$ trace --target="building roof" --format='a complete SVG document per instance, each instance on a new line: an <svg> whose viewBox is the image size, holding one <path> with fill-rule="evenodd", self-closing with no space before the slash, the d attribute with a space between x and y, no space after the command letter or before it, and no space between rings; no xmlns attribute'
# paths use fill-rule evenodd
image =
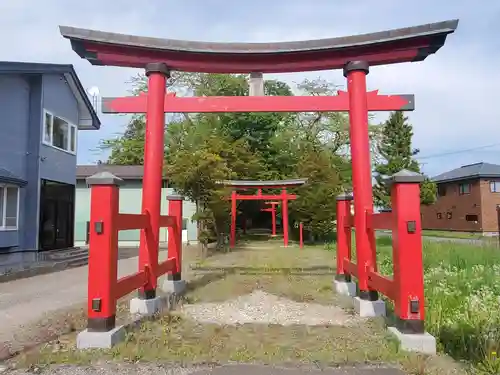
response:
<svg viewBox="0 0 500 375"><path fill-rule="evenodd" d="M262 43L224 43L165 39L121 34L64 26L60 26L61 35L70 40L73 50L81 57L96 65L120 66L142 68L149 63L165 63L171 70L214 73L246 73L253 72L272 73L340 69L348 62L362 60L367 62L371 66L424 60L429 55L435 53L444 45L447 35L453 33L458 25L458 19L434 23L359 35L314 40Z"/></svg>
<svg viewBox="0 0 500 375"><path fill-rule="evenodd" d="M0 74L59 74L64 76L78 103L79 115L78 130L88 130L99 129L101 124L100 120L88 97L86 92L74 69L73 65L69 64L54 64L40 63L18 62L0 61Z"/></svg>
<svg viewBox="0 0 500 375"><path fill-rule="evenodd" d="M461 167L441 174L432 178L433 181L438 183L447 182L457 181L470 179L487 178L500 178L500 165L493 164L481 162L476 164L465 165Z"/></svg>
<svg viewBox="0 0 500 375"><path fill-rule="evenodd" d="M101 164L97 165L78 165L76 171L76 179L85 179L97 173L105 171L109 172L122 179L127 180L142 180L144 173L144 169L142 165L120 165Z"/></svg>
<svg viewBox="0 0 500 375"><path fill-rule="evenodd" d="M17 176L7 169L3 168L0 168L0 182L7 183L9 183L21 186L25 186L27 183L27 181Z"/></svg>

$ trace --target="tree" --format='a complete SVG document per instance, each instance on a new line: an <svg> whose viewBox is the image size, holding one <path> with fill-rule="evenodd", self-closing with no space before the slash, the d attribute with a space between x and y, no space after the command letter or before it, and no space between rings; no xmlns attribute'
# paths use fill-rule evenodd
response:
<svg viewBox="0 0 500 375"><path fill-rule="evenodd" d="M341 171L346 160L338 156L334 155L327 150L319 150L309 145L304 145L300 155L300 159L297 165L297 173L301 176L307 177L309 181L305 185L295 189L299 197L290 203L290 210L292 218L304 224L304 228L309 234L311 240L323 238L331 233L336 215L336 197L341 191L343 183Z"/></svg>
<svg viewBox="0 0 500 375"><path fill-rule="evenodd" d="M260 160L253 155L248 149L248 145L243 141L233 142L221 133L213 121L193 127L189 122L185 121L170 125L168 129L167 145L166 169L169 180L178 192L196 203L197 209L194 219L198 222L200 241L206 245L206 241L210 238L213 231L216 235L227 228L230 204L224 199L230 194L218 182L222 180L254 175L260 168Z"/></svg>
<svg viewBox="0 0 500 375"><path fill-rule="evenodd" d="M107 163L119 165L143 165L144 163L145 122L143 115L134 115L126 128L124 134L113 139L109 139L101 141L100 149L110 149L111 152L109 157Z"/></svg>
<svg viewBox="0 0 500 375"><path fill-rule="evenodd" d="M301 220L312 235L322 236L332 230L335 213L335 196L350 179L347 149L348 141L348 116L341 113L229 113L208 114L179 114L168 121L165 140L165 170L171 184L176 190L198 204L194 219L198 221L200 242L228 229L230 206L226 198L230 193L216 182L225 179L256 179L265 180L309 177L309 184L299 189L300 199L290 205L290 222ZM169 92L175 91L179 95L214 96L235 96L248 95L247 75L190 73L175 72L167 82ZM108 162L115 164L143 164L143 155L145 127L143 114L132 117L122 137L104 141L100 147L112 151ZM306 81L297 86L304 95L328 95L337 93L335 86L323 80ZM290 87L284 82L273 80L263 82L266 95L293 95ZM147 90L147 80L142 74L132 78L132 93L136 95Z"/></svg>
<svg viewBox="0 0 500 375"><path fill-rule="evenodd" d="M382 161L375 166L375 173L376 184L374 188L374 201L376 205L386 208L391 207L390 191L385 182L387 178L403 169L420 173L420 167L414 156L418 154L420 150L412 148L412 142L413 132L411 124L408 123L408 118L404 116L403 111L397 111L391 113L387 121L383 124L377 148ZM421 202L424 204L430 204L434 202L435 198L436 188L433 182L426 180L421 186Z"/></svg>

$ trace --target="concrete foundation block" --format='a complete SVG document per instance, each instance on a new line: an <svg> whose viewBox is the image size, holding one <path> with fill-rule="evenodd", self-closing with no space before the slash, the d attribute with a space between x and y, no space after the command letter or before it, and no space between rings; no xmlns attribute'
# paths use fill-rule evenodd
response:
<svg viewBox="0 0 500 375"><path fill-rule="evenodd" d="M422 334L413 334L403 333L395 327L389 327L388 330L397 338L400 343L401 349L407 351L412 352L416 352L424 354L432 355L436 354L436 341L435 337L426 332Z"/></svg>
<svg viewBox="0 0 500 375"><path fill-rule="evenodd" d="M334 285L336 293L338 294L347 296L352 297L356 296L356 285L354 282L350 282L334 280Z"/></svg>
<svg viewBox="0 0 500 375"><path fill-rule="evenodd" d="M133 298L130 302L130 314L139 314L145 316L152 316L168 308L168 303L166 299L161 297L157 297L152 299L147 299Z"/></svg>
<svg viewBox="0 0 500 375"><path fill-rule="evenodd" d="M165 279L162 284L161 288L163 292L171 294L181 295L185 292L186 288L186 284L185 280L177 280L177 281Z"/></svg>
<svg viewBox="0 0 500 375"><path fill-rule="evenodd" d="M186 289L186 284L185 280L178 280L176 281L165 279L162 284L161 290L167 294L166 298L168 309L171 310L175 309L181 298L181 296L185 293Z"/></svg>
<svg viewBox="0 0 500 375"><path fill-rule="evenodd" d="M108 332L92 332L87 330L87 329L79 333L77 336L76 344L78 349L108 349L123 341L126 335L126 330L124 326L119 326Z"/></svg>
<svg viewBox="0 0 500 375"><path fill-rule="evenodd" d="M353 300L354 304L354 310L358 313L360 317L371 317L386 316L386 311L385 302L379 299L375 301L362 300L362 299L356 296Z"/></svg>

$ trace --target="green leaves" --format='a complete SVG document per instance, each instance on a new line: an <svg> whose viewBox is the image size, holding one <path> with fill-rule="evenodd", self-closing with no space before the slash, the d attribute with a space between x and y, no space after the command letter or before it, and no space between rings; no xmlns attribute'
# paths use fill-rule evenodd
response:
<svg viewBox="0 0 500 375"><path fill-rule="evenodd" d="M314 235L323 236L332 231L335 214L335 197L350 180L350 169L345 151L348 144L348 116L342 113L225 113L221 114L179 114L167 122L165 137L165 171L171 186L197 204L198 211L195 216L199 224L200 234L206 240L210 233L228 230L230 204L225 198L229 196L229 191L216 182L226 179L271 180L305 177L309 179L308 184L296 190L300 198L290 205L291 224L294 220L304 222L306 230ZM167 84L169 92L175 91L179 95L214 96L240 96L248 95L247 75L211 74L174 72ZM145 124L144 116L134 116L127 126L123 135L117 138L103 141L100 147L111 151L108 162L115 164L143 164ZM336 86L324 80L306 80L297 86L303 95L336 95ZM292 96L292 90L286 83L275 80L264 81L265 95ZM147 79L139 74L131 79L133 95L147 91ZM259 213L260 207L246 207L248 213ZM249 205L258 205L262 202L248 202Z"/></svg>
<svg viewBox="0 0 500 375"><path fill-rule="evenodd" d="M382 207L391 207L390 191L384 182L385 178L389 177L403 169L405 169L416 172L420 172L420 167L417 161L413 157L419 153L419 149L412 149L412 142L413 132L411 124L407 122L408 118L404 116L403 111L397 111L392 113L387 121L382 125L382 129L378 141L377 150L382 160L375 167L375 174L376 184L374 187L374 196L375 204ZM436 191L436 187L434 183L428 180L421 184L421 202L424 204L431 204L435 201Z"/></svg>

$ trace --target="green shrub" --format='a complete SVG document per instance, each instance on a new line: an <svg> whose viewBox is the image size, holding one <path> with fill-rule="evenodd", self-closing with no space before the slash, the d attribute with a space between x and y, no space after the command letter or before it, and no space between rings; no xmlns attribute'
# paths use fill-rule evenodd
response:
<svg viewBox="0 0 500 375"><path fill-rule="evenodd" d="M424 241L423 249L426 313L426 330L437 338L439 349L459 360L465 360L474 365L476 369L486 374L500 374L500 314L500 249L493 247L479 246L449 242L436 242ZM380 273L392 276L392 241L390 237L378 237L377 242L377 263ZM334 250L336 246L330 245L328 250Z"/></svg>

